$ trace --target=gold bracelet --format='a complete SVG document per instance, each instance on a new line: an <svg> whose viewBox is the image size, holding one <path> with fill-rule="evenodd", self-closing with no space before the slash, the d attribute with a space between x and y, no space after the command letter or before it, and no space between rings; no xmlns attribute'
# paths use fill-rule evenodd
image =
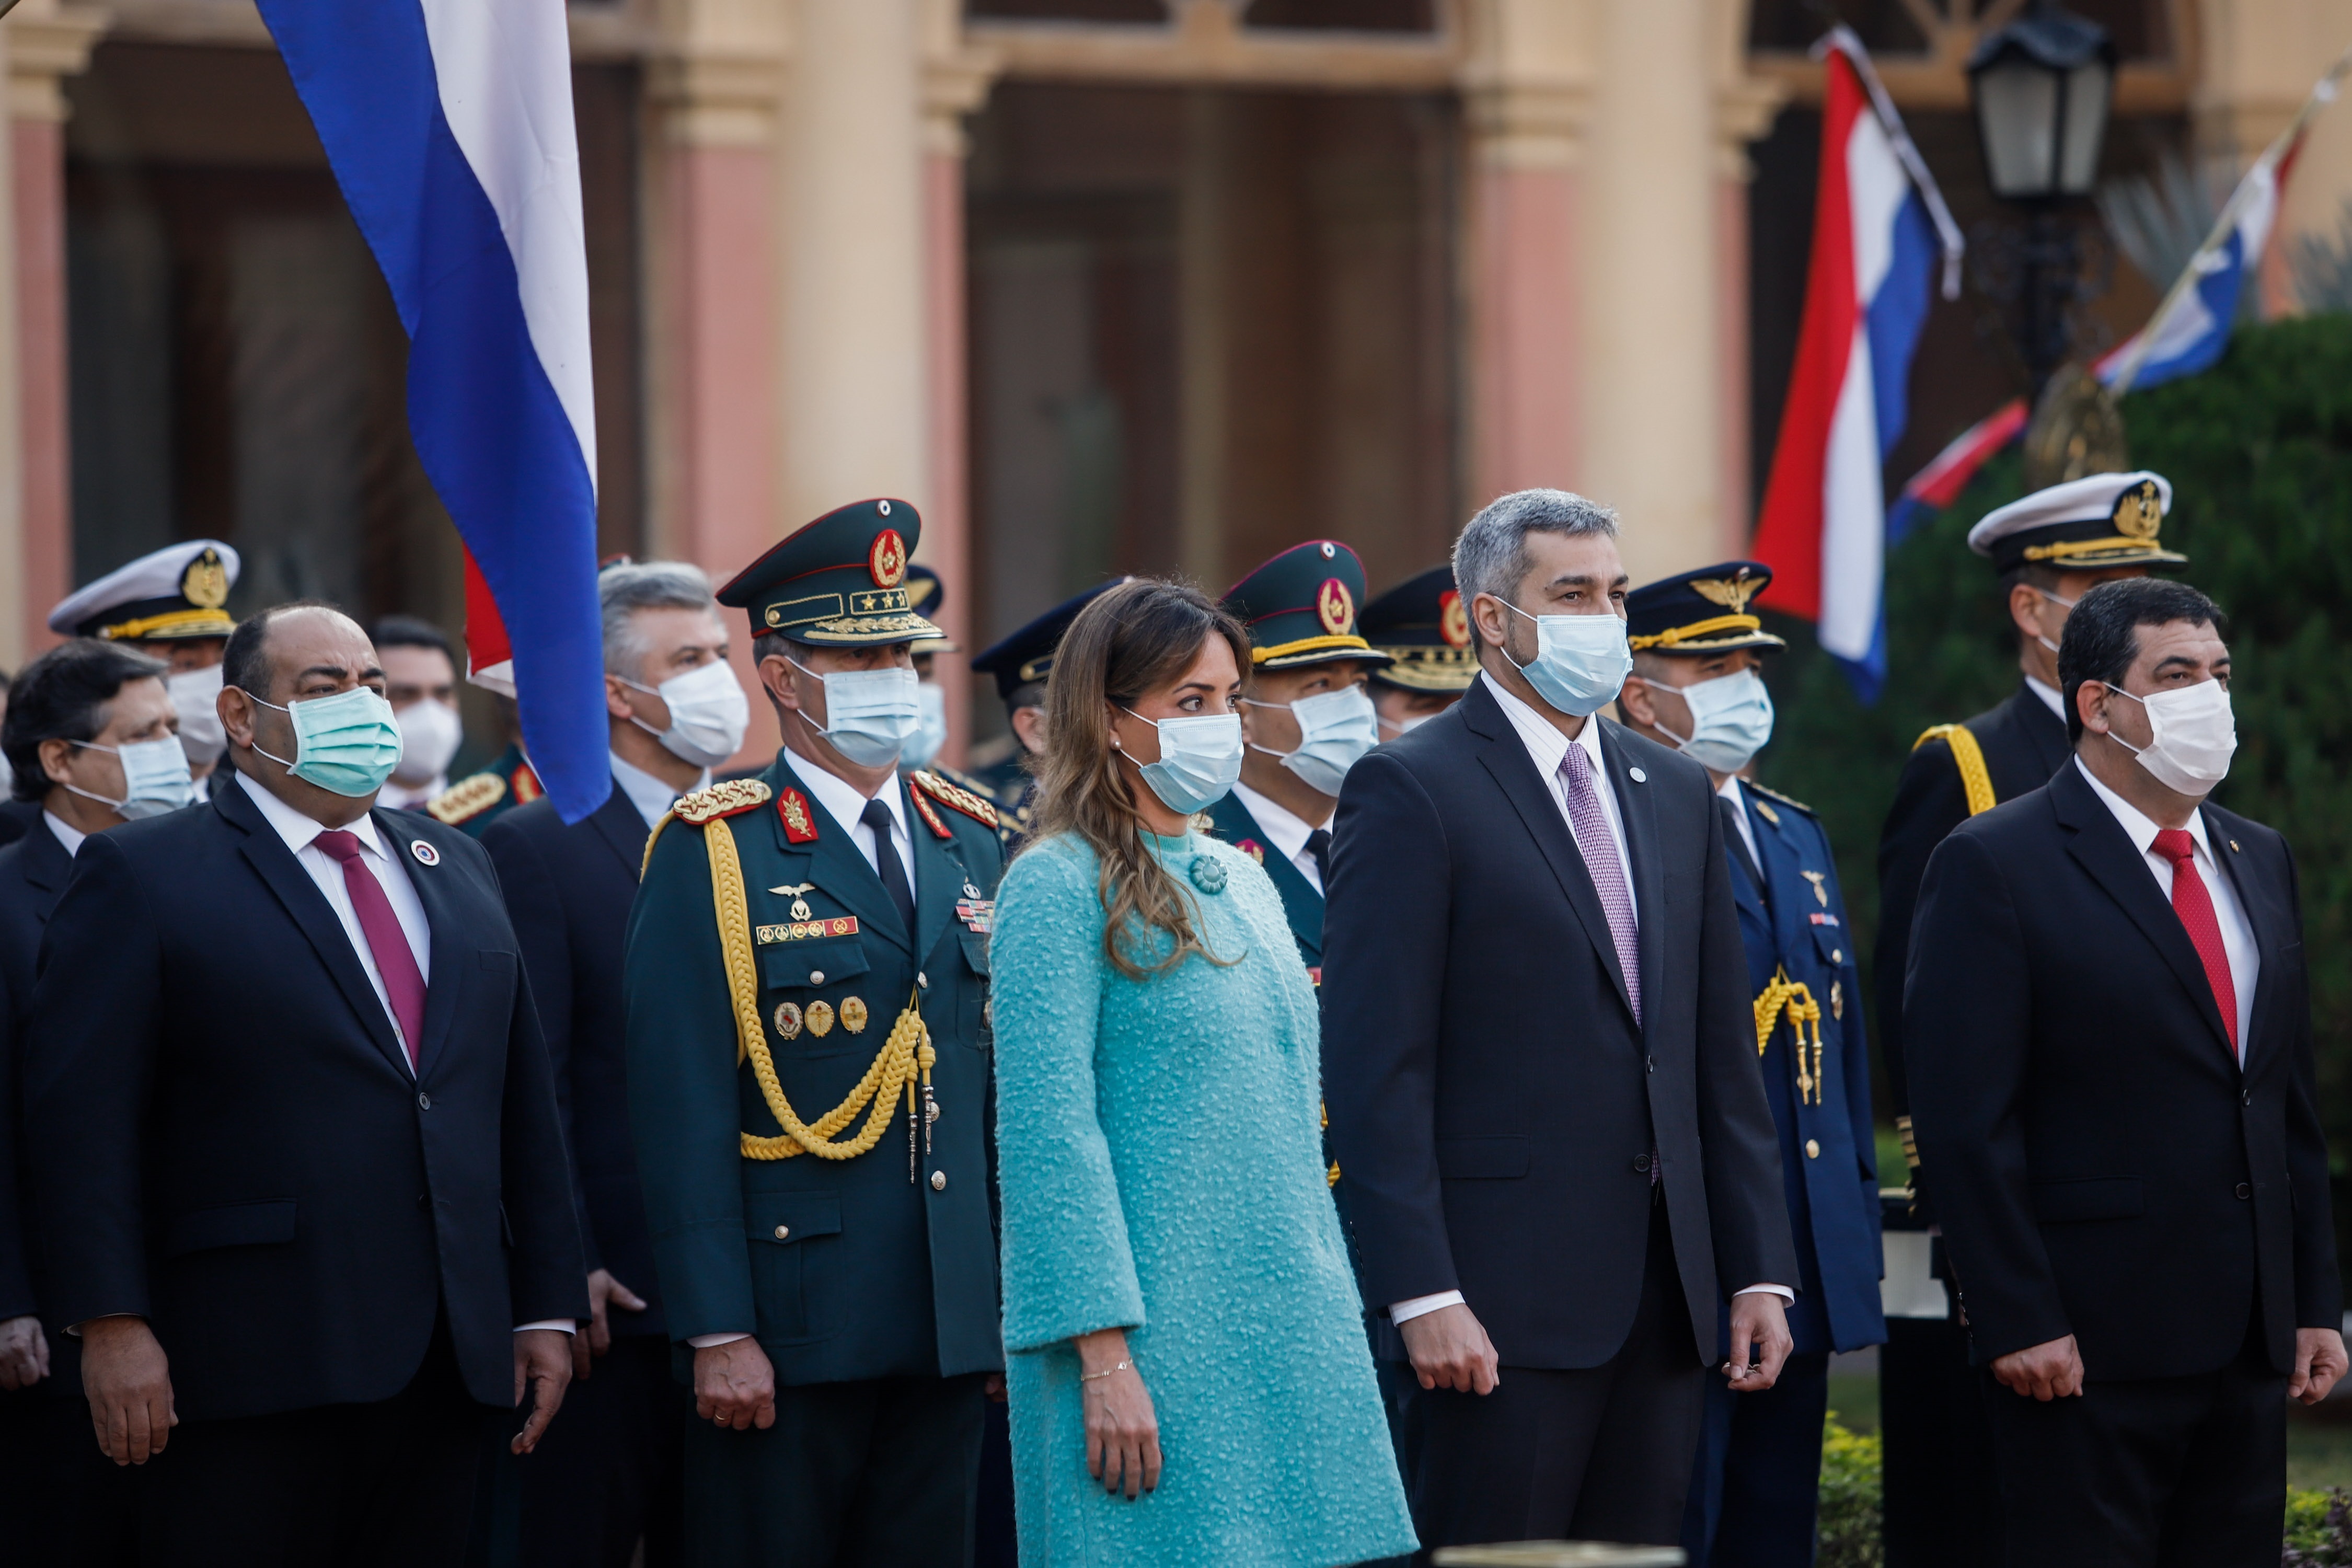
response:
<svg viewBox="0 0 2352 1568"><path fill-rule="evenodd" d="M1094 1381L1112 1375L1119 1371L1131 1369L1131 1363L1127 1360L1122 1360L1112 1367L1100 1372L1081 1373L1078 1380L1082 1384L1088 1381Z"/></svg>

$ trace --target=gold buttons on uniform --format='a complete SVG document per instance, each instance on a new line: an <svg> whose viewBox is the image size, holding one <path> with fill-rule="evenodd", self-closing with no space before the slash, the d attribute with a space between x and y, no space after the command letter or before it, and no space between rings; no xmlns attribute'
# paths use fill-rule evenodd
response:
<svg viewBox="0 0 2352 1568"><path fill-rule="evenodd" d="M943 1171L935 1171L930 1176L930 1185L934 1191L944 1191L948 1184L948 1178Z"/></svg>
<svg viewBox="0 0 2352 1568"><path fill-rule="evenodd" d="M868 1020L868 1010L862 999L855 995L844 998L838 1009L839 1019L844 1027L853 1034L862 1033Z"/></svg>
<svg viewBox="0 0 2352 1568"><path fill-rule="evenodd" d="M822 970L813 970L809 975L808 984L812 985L822 985L824 982L825 975Z"/></svg>
<svg viewBox="0 0 2352 1568"><path fill-rule="evenodd" d="M1817 1140L1809 1139L1805 1145L1805 1152L1809 1159L1818 1158L1820 1152L1820 1145Z"/></svg>
<svg viewBox="0 0 2352 1568"><path fill-rule="evenodd" d="M790 1233L790 1226L783 1225L780 1225L774 1227L773 1233L774 1238L780 1241L787 1239Z"/></svg>
<svg viewBox="0 0 2352 1568"><path fill-rule="evenodd" d="M1843 953L1842 949L1834 949L1832 952L1832 963L1843 963Z"/></svg>
<svg viewBox="0 0 2352 1568"><path fill-rule="evenodd" d="M796 1037L803 1028L803 1010L798 1005L791 1002L782 1002L777 1005L773 1016L773 1023L778 1035L786 1040Z"/></svg>
<svg viewBox="0 0 2352 1568"><path fill-rule="evenodd" d="M814 1037L822 1037L828 1034L834 1026L835 1013L831 1005L822 1001L814 1001L807 1005L804 1016L807 1028Z"/></svg>

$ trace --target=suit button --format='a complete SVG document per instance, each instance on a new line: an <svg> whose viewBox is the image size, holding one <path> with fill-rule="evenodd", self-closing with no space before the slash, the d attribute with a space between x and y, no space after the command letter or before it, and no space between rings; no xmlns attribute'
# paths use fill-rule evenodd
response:
<svg viewBox="0 0 2352 1568"><path fill-rule="evenodd" d="M943 1171L935 1171L930 1177L930 1185L934 1191L944 1191L948 1184L948 1178Z"/></svg>
<svg viewBox="0 0 2352 1568"><path fill-rule="evenodd" d="M2242 1091L2242 1097L2243 1105L2251 1107L2251 1090L2247 1089Z"/></svg>
<svg viewBox="0 0 2352 1568"><path fill-rule="evenodd" d="M1645 1057L1645 1070L1652 1073L1655 1071L1655 1060L1654 1055Z"/></svg>
<svg viewBox="0 0 2352 1568"><path fill-rule="evenodd" d="M1817 1159L1820 1152L1820 1145L1817 1140L1809 1139L1805 1145L1805 1152L1808 1159Z"/></svg>
<svg viewBox="0 0 2352 1568"><path fill-rule="evenodd" d="M917 978L919 988L927 990L929 984L927 973L919 971Z"/></svg>
<svg viewBox="0 0 2352 1568"><path fill-rule="evenodd" d="M1843 964L1843 955L1842 949L1834 949L1832 954L1832 963Z"/></svg>
<svg viewBox="0 0 2352 1568"><path fill-rule="evenodd" d="M780 1241L787 1239L790 1233L790 1226L783 1225L778 1225L773 1231L774 1238Z"/></svg>
<svg viewBox="0 0 2352 1568"><path fill-rule="evenodd" d="M2251 1198L2252 1190L2250 1184L2245 1183L2240 1183L2235 1189L2235 1196L2241 1200L2247 1200Z"/></svg>
<svg viewBox="0 0 2352 1568"><path fill-rule="evenodd" d="M1646 1173L1651 1169L1651 1160L1649 1155L1645 1153L1635 1156L1633 1161L1633 1168L1637 1173Z"/></svg>
<svg viewBox="0 0 2352 1568"><path fill-rule="evenodd" d="M418 1103L421 1110L429 1110L432 1103L428 1093L420 1092L418 1096Z"/></svg>
<svg viewBox="0 0 2352 1568"><path fill-rule="evenodd" d="M822 985L824 981L824 973L820 970L814 970L810 973L808 984L812 985Z"/></svg>

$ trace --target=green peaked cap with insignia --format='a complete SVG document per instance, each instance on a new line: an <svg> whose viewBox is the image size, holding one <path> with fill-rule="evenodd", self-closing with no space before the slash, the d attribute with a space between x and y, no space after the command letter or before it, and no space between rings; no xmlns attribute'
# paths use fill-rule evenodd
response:
<svg viewBox="0 0 2352 1568"><path fill-rule="evenodd" d="M1392 662L1391 657L1373 648L1360 632L1357 615L1366 597L1366 574L1353 549L1336 541L1316 539L1288 549L1256 568L1226 592L1224 605L1246 626L1252 641L1252 664L1260 668L1279 668L1346 659L1381 668Z"/></svg>
<svg viewBox="0 0 2352 1568"><path fill-rule="evenodd" d="M852 503L812 521L776 544L717 591L719 604L746 610L754 635L774 631L802 643L824 646L856 646L916 642L944 637L941 630L917 610L911 595L910 557L919 539L921 521L914 506L902 500L877 499Z"/></svg>

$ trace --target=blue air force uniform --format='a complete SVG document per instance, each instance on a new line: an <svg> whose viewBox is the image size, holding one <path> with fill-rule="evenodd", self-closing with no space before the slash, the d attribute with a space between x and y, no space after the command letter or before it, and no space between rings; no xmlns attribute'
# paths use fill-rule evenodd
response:
<svg viewBox="0 0 2352 1568"><path fill-rule="evenodd" d="M987 1010L988 931L1003 856L988 803L928 773L892 777L912 879L910 921L848 823L825 810L815 784L787 751L759 775L718 783L683 799L655 834L630 925L625 971L632 1118L665 1308L683 1373L696 1339L752 1333L775 1370L777 1422L767 1431L690 1426L687 1456L688 1557L699 1564L822 1565L845 1560L963 1563L970 1551L986 1375L1003 1369L992 1211L991 1048ZM844 509L800 530L718 593L721 604L750 609L753 629L818 646L911 641L937 631L908 607L902 577L920 521L905 502L876 501Z"/></svg>
<svg viewBox="0 0 2352 1568"><path fill-rule="evenodd" d="M1799 1295L1787 1310L1793 1351L1773 1390L1737 1394L1723 1379L1708 1379L1701 1437L1685 1515L1684 1546L1695 1568L1808 1568L1811 1564L1829 1353L1880 1343L1886 1336L1879 1293L1881 1261L1870 1074L1854 944L1826 830L1808 806L1736 776L1717 792L1748 974L1765 1092L1773 1113L1799 1268ZM1748 609L1771 578L1766 566L1729 562L1645 586L1627 597L1628 639L1635 650L1673 658L1706 658L1746 647L1769 654L1785 647ZM1716 1359L1728 1354L1728 1306L1721 1313Z"/></svg>

